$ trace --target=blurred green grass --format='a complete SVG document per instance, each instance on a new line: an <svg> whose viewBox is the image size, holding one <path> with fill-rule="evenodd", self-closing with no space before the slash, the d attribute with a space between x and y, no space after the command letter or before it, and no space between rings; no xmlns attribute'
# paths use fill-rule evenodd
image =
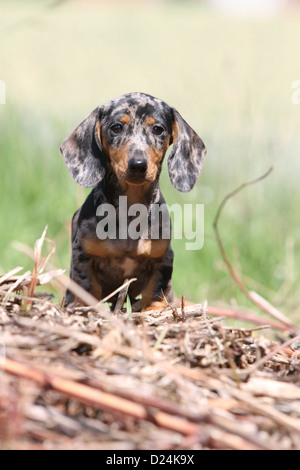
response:
<svg viewBox="0 0 300 470"><path fill-rule="evenodd" d="M95 106L126 92L141 91L157 96L177 108L203 139L208 150L206 163L196 188L190 194L180 194L171 187L165 167L161 181L161 187L168 203L205 203L205 240L203 250L185 251L185 240L174 240L175 259L174 284L176 295L183 293L192 300L247 303L234 284L224 266L214 236L212 224L218 207L224 196L242 183L261 175L272 165L275 169L266 180L245 190L228 203L220 220L220 230L226 250L236 270L244 273L247 286L255 289L296 318L299 314L299 247L300 231L299 216L300 196L299 181L300 159L300 107L291 103L291 83L300 77L299 53L300 47L299 18L289 15L261 20L242 20L221 16L196 2L63 2L61 6L48 8L49 2L2 0L0 4L0 79L6 81L6 105L0 105L0 270L6 271L18 265L31 269L32 263L11 247L13 239L32 245L48 224L48 236L55 241L57 249L55 264L68 269L70 258L69 226L72 215L88 193L73 182L65 167L59 152L60 143Z"/></svg>

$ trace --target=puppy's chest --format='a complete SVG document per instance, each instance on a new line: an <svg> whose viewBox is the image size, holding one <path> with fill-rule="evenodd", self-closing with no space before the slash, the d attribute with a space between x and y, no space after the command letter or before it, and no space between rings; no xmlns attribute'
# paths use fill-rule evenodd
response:
<svg viewBox="0 0 300 470"><path fill-rule="evenodd" d="M126 257L120 262L116 263L118 267L123 273L123 277L126 278L131 277L139 270L140 266L136 259L128 258L130 257Z"/></svg>
<svg viewBox="0 0 300 470"><path fill-rule="evenodd" d="M149 239L125 240L114 240L112 239L100 240L96 237L85 236L80 239L80 243L85 253L91 256L119 264L122 263L126 272L129 270L133 270L135 266L139 265L148 260L162 258L168 249L170 243L170 239L163 239L153 240Z"/></svg>
<svg viewBox="0 0 300 470"><path fill-rule="evenodd" d="M137 280L132 284L132 288L138 292L142 290L153 267L153 260L143 260L143 261L125 256L122 258L93 258L92 266L93 268L93 272L99 284L102 286L104 295L107 295L124 283L125 280L135 278Z"/></svg>
<svg viewBox="0 0 300 470"><path fill-rule="evenodd" d="M135 259L128 257L122 258L102 258L95 259L94 265L99 269L100 269L104 276L109 275L109 277L126 279L127 278L134 277L141 272L145 270L145 262L143 263Z"/></svg>

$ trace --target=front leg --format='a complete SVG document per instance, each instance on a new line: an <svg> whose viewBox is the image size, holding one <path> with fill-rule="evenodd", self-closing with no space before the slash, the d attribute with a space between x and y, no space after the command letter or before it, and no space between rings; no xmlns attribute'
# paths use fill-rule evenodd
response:
<svg viewBox="0 0 300 470"><path fill-rule="evenodd" d="M93 262L90 256L83 251L81 247L75 246L72 250L72 259L70 273L70 278L78 284L84 289L91 294L98 300L101 300L102 296L102 287L97 281L96 277L93 273ZM66 292L64 307L74 302L77 306L82 305L82 301L81 301L68 289Z"/></svg>
<svg viewBox="0 0 300 470"><path fill-rule="evenodd" d="M98 283L92 271L92 266L93 262L91 256L85 252L79 240L80 233L80 229L78 225L78 220L80 213L80 208L74 215L72 221L72 257L70 273L70 278L95 297L95 298L100 300L102 295L102 288ZM64 304L65 307L73 303L76 305L83 304L70 290L67 289Z"/></svg>
<svg viewBox="0 0 300 470"><path fill-rule="evenodd" d="M167 251L163 258L155 261L153 270L150 276L146 287L142 293L142 310L163 309L167 307L167 305L173 301L173 295L171 277L172 279L173 264L174 254L170 245Z"/></svg>

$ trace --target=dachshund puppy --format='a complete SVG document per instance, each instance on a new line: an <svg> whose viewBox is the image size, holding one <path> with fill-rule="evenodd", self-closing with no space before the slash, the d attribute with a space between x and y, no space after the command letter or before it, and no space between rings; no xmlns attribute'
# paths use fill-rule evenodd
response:
<svg viewBox="0 0 300 470"><path fill-rule="evenodd" d="M159 187L159 178L165 154L169 146L174 144L168 159L168 172L172 184L178 191L187 192L193 188L201 172L206 152L204 144L200 138L175 109L159 99L143 93L134 92L124 95L94 109L90 114L63 143L60 149L69 171L76 182L83 187L94 187L81 208L74 214L72 222L72 249L71 278L98 299L102 299L122 285L126 279L137 278L129 285L128 294L132 302L142 294L141 309L164 308L173 298L171 282L174 256L170 242L171 236L169 228L165 231L168 235L162 236L164 229L160 215L157 219L159 227L158 236L154 237L150 228L154 206L163 207L165 202ZM144 215L149 223L148 228L143 234L139 230L143 220L135 224L137 235L129 230L130 223L134 222L134 209L137 204L142 205ZM66 292L65 306L77 300L71 292ZM104 220L110 208L113 208L114 221L111 216ZM105 225L111 227L104 236L101 228ZM117 299L116 295L111 301L113 309ZM124 215L128 223L124 226Z"/></svg>

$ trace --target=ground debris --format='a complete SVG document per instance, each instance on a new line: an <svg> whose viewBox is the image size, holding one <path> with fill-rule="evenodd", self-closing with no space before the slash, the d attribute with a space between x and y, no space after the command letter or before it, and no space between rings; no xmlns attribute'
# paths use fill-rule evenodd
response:
<svg viewBox="0 0 300 470"><path fill-rule="evenodd" d="M178 307L176 316L171 308L161 312L103 314L94 308L71 312L58 306L47 296L40 296L30 304L30 308L23 308L21 294L13 298L7 295L9 283L4 279L1 286L2 292L0 311L0 446L3 449L157 449L300 449L300 358L299 341L281 347L281 342L262 335L263 328L236 328L225 326L222 318L210 317L201 305L184 306L184 316Z"/></svg>

